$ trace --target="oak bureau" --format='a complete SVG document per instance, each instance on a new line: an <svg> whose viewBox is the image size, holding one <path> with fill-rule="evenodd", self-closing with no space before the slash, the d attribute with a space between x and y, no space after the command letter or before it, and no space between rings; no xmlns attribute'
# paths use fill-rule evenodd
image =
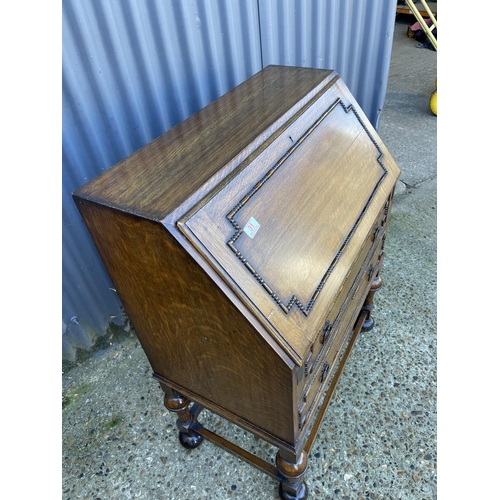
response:
<svg viewBox="0 0 500 500"><path fill-rule="evenodd" d="M384 242L399 168L336 71L276 66L269 66L74 192L73 197L163 391L165 406L176 414L180 442L189 449L208 439L278 480L281 499L305 499L309 493L304 479L311 450L327 408L359 331L372 329L373 294L383 285L379 274L384 256ZM269 463L204 427L196 418L204 407L277 447L276 463Z"/></svg>

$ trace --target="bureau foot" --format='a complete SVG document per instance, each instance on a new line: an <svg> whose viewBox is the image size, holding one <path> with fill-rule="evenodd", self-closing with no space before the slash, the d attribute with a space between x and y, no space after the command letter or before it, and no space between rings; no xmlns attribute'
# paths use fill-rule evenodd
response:
<svg viewBox="0 0 500 500"><path fill-rule="evenodd" d="M307 485L305 481L303 481L301 485L300 491L296 495L292 495L283 489L283 487L282 483L280 483L279 488L279 495L282 500L303 500L307 499L308 495L308 489Z"/></svg>
<svg viewBox="0 0 500 500"><path fill-rule="evenodd" d="M282 480L279 486L279 495L282 500L305 500L308 496L308 487L304 480L304 475L308 466L308 457L306 452L301 452L294 463L293 461L285 459L280 450L276 457L276 463L279 475L282 479Z"/></svg>
<svg viewBox="0 0 500 500"><path fill-rule="evenodd" d="M364 304L361 311L366 311L367 315L362 327L363 332L369 331L373 328L375 323L371 313L373 309L373 301L374 295L382 286L382 280L380 276L377 276L373 281L369 292L367 296Z"/></svg>
<svg viewBox="0 0 500 500"><path fill-rule="evenodd" d="M179 440L181 445L185 448L190 449L194 449L201 445L204 439L204 437L194 431L190 431L189 433L183 432L179 432Z"/></svg>
<svg viewBox="0 0 500 500"><path fill-rule="evenodd" d="M193 425L197 422L196 416L189 411L189 406L191 401L179 393L168 387L163 384L160 384L165 393L164 402L165 406L168 410L177 414L178 418L176 425L179 430L179 440L182 446L188 449L195 449L203 442L204 438L192 429Z"/></svg>

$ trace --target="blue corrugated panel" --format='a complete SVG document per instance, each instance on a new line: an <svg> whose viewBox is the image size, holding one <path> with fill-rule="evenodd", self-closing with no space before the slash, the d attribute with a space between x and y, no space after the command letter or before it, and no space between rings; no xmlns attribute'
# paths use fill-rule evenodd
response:
<svg viewBox="0 0 500 500"><path fill-rule="evenodd" d="M63 305L63 359L74 360L77 346L87 350L112 321L119 324L122 320L120 302L71 198L72 191L236 86L270 63L336 69L341 74L374 124L385 95L396 0L271 1L266 0L64 0L63 5L62 59L63 63L63 138Z"/></svg>
<svg viewBox="0 0 500 500"><path fill-rule="evenodd" d="M277 1L259 0L262 36L263 65L277 64L337 70L372 123L376 128L385 97L389 70L397 0L283 0Z"/></svg>

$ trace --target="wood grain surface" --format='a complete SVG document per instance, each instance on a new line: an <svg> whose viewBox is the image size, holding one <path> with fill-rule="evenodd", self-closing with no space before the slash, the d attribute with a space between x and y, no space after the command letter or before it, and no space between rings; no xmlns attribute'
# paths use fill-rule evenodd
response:
<svg viewBox="0 0 500 500"><path fill-rule="evenodd" d="M154 220L163 219L180 204L191 196L225 165L247 148L250 143L264 134L295 104L324 81L332 77L332 71L276 66L269 66L242 84L154 140L90 182L77 191L79 196Z"/></svg>
<svg viewBox="0 0 500 500"><path fill-rule="evenodd" d="M293 372L270 347L199 267L176 243L163 226L80 199L79 207L116 289L154 371L165 378L244 419L285 441L294 443L293 402Z"/></svg>

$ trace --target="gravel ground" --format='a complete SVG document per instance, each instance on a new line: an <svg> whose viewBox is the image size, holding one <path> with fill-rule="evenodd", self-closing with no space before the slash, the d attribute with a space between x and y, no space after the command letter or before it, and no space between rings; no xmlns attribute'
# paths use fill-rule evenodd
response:
<svg viewBox="0 0 500 500"><path fill-rule="evenodd" d="M436 355L436 212L436 117L431 114L428 104L436 75L436 52L416 48L414 42L405 36L407 24L396 22L394 46L387 97L378 131L403 171L398 184L386 241L386 256L382 273L384 286L375 296L375 329L360 334L312 451L306 478L311 498L348 500L371 499L406 499L431 500L437 498ZM206 441L197 450L187 451L178 442L175 419L163 406L163 393L152 377L152 370L132 329L111 339L110 345L63 373L62 448L62 499L122 500L139 498L148 500L221 499L278 499L276 481ZM210 428L269 461L274 461L275 448L204 410L198 419Z"/></svg>

